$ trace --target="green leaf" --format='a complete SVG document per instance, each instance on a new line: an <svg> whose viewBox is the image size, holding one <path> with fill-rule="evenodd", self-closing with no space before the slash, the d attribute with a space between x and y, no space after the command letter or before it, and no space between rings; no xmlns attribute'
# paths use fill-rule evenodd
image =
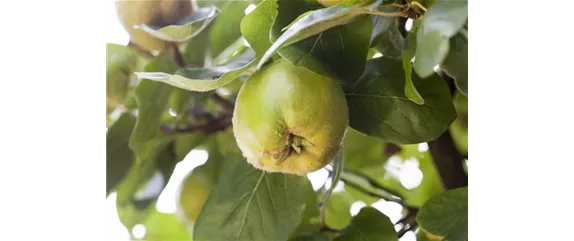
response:
<svg viewBox="0 0 574 241"><path fill-rule="evenodd" d="M304 17L313 12L312 10L320 9L322 6L315 1L299 0L276 0L278 5L278 12L273 24L269 33L270 39L273 42L277 40L286 29L299 20Z"/></svg>
<svg viewBox="0 0 574 241"><path fill-rule="evenodd" d="M443 241L468 241L468 223L464 223L454 228L452 232L443 239Z"/></svg>
<svg viewBox="0 0 574 241"><path fill-rule="evenodd" d="M127 174L133 162L134 155L128 144L132 132L136 121L136 118L132 115L128 113L123 113L119 118L108 130L106 137L106 197L114 189Z"/></svg>
<svg viewBox="0 0 574 241"><path fill-rule="evenodd" d="M216 135L215 134L215 139L217 140L220 152L225 156L229 155L242 154L241 150L238 148L237 143L234 137L234 134L231 127L230 127L225 130L220 132Z"/></svg>
<svg viewBox="0 0 574 241"><path fill-rule="evenodd" d="M159 241L172 240L185 241L183 240L192 241L191 236L182 222L178 218L176 215L172 214L160 213L154 208L149 214L143 223L146 229L145 236L141 239L148 241Z"/></svg>
<svg viewBox="0 0 574 241"><path fill-rule="evenodd" d="M191 14L186 17L181 19L175 24L166 26L162 26L139 24L134 25L134 28L143 30L156 38L169 42L184 42L194 37L207 27L213 20L217 16L219 11L216 7L211 6L211 7L200 8L195 10Z"/></svg>
<svg viewBox="0 0 574 241"><path fill-rule="evenodd" d="M460 33L450 39L450 50L448 54L440 66L447 74L455 79L455 83L458 90L466 96L468 96L468 40L463 33ZM461 32L465 31L467 30L461 29Z"/></svg>
<svg viewBox="0 0 574 241"><path fill-rule="evenodd" d="M268 61L278 49L289 45L325 31L331 28L349 23L355 17L361 14L364 14L376 8L381 5L382 0L378 0L370 6L353 6L349 7L343 6L335 6L327 8L321 8L310 13L306 13L304 17L299 18L296 22L292 23L288 29L267 49L258 64L257 68L260 69L264 63Z"/></svg>
<svg viewBox="0 0 574 241"><path fill-rule="evenodd" d="M451 0L437 0L431 8L426 12L420 29L417 34L417 48L414 65L414 69L421 78L426 78L430 76L434 73L434 67L444 61L449 51L449 39L455 35L464 25L468 16L468 4L466 0L453 1Z"/></svg>
<svg viewBox="0 0 574 241"><path fill-rule="evenodd" d="M233 138L232 136L228 136L226 132L218 132L218 133L210 135L204 146L209 155L207 160L205 164L201 166L202 171L210 183L210 184L215 185L219 178L219 173L221 166L225 165L225 161L230 159L233 160L239 160L243 157L237 153L227 153L222 150L224 148L221 144L220 140L221 136L225 136L227 138Z"/></svg>
<svg viewBox="0 0 574 241"><path fill-rule="evenodd" d="M416 52L416 34L419 25L415 23L413 27L413 31L409 33L407 37L403 52L402 53L402 60L403 68L405 72L405 96L410 100L417 104L421 105L424 104L424 100L414 85L412 81L412 63L411 61L414 56Z"/></svg>
<svg viewBox="0 0 574 241"><path fill-rule="evenodd" d="M353 219L350 226L344 234L336 238L335 241L369 241L373 240L382 241L398 241L398 237L393 225L389 218L373 207L365 207L360 210L358 215Z"/></svg>
<svg viewBox="0 0 574 241"><path fill-rule="evenodd" d="M229 45L229 46L220 52L213 60L212 64L219 65L223 65L235 57L243 53L249 49L249 48L245 43L245 39L242 37L240 37Z"/></svg>
<svg viewBox="0 0 574 241"><path fill-rule="evenodd" d="M171 124L175 125L182 124L186 124L188 121L188 116L189 100L193 92L188 91L176 88L172 88L169 98L168 103L168 111L164 112L162 120L166 124Z"/></svg>
<svg viewBox="0 0 574 241"><path fill-rule="evenodd" d="M161 188L161 190L154 190L153 193L159 195L167 183L170 175L166 177L164 165L158 169L158 163L174 163L174 160L166 160L166 155L171 151L168 147L171 141L169 138L158 141L154 147L151 155L140 163L133 163L128 175L120 184L117 189L116 206L120 221L130 230L135 225L143 222L150 212L157 200L158 196L151 196L143 198L135 196L142 189L148 189L150 179L156 171L163 172L164 181L162 186L156 187L152 186L152 188Z"/></svg>
<svg viewBox="0 0 574 241"><path fill-rule="evenodd" d="M383 156L384 141L378 138L367 136L349 127L345 136L343 148L344 148L345 164L345 170L353 170L358 171L364 168L368 168L372 166L383 164L386 160Z"/></svg>
<svg viewBox="0 0 574 241"><path fill-rule="evenodd" d="M355 200L352 195L346 192L334 192L329 198L325 206L325 221L328 227L335 229L341 229L347 226L351 221L352 217L350 211L351 206Z"/></svg>
<svg viewBox="0 0 574 241"><path fill-rule="evenodd" d="M254 168L242 159L240 160L227 160L223 167L219 182L211 193L199 216L194 228L194 240L274 240L281 241L287 240L298 225L304 212L307 196L301 190L308 181L306 177L277 173L267 173Z"/></svg>
<svg viewBox="0 0 574 241"><path fill-rule="evenodd" d="M338 80L340 79L347 83L353 83L363 72L368 53L372 22L369 16L362 16L352 20L347 24L331 28L319 34L285 47L278 50L278 54L295 65L305 67L319 74L326 75ZM282 29L288 28L289 24L297 23L297 19L301 19L310 14L316 9L321 7L317 2L301 0L279 0L279 13L272 27L271 34L271 39L275 40L280 36ZM336 77L331 75L336 73Z"/></svg>
<svg viewBox="0 0 574 241"><path fill-rule="evenodd" d="M164 138L156 141L153 146L150 147L150 154L147 158L143 159L138 163L133 163L127 175L117 187L117 205L122 206L129 205L134 199L135 195L148 181L158 169L158 160L164 161L166 148L171 143L171 138ZM170 162L170 160L165 160Z"/></svg>
<svg viewBox="0 0 574 241"><path fill-rule="evenodd" d="M371 37L370 46L375 48L384 56L388 58L399 59L401 58L401 54L404 44L404 40L399 30L399 18L395 17L372 16L373 21L373 25Z"/></svg>
<svg viewBox="0 0 574 241"><path fill-rule="evenodd" d="M149 79L154 81L166 83L175 87L191 91L196 91L203 92L213 90L226 85L241 76L249 74L254 70L254 66L257 60L253 58L255 54L250 48L228 64L211 68L183 68L172 74L161 72L154 72L150 71L137 73L138 78Z"/></svg>
<svg viewBox="0 0 574 241"><path fill-rule="evenodd" d="M138 117L129 145L136 155L138 163L141 159L146 159L151 151L151 147L155 144L156 139L162 118L162 114L167 110L169 97L172 88L167 84L144 79L136 86L135 93L138 105ZM170 73L175 72L178 68L168 51L165 51L147 64L144 71L153 72L160 71Z"/></svg>
<svg viewBox="0 0 574 241"><path fill-rule="evenodd" d="M106 64L106 93L107 97L106 99L107 113L111 113L116 107L122 105L128 94L130 77L137 64L137 55L130 49L126 46L107 43L106 48L107 57Z"/></svg>
<svg viewBox="0 0 574 241"><path fill-rule="evenodd" d="M185 43L182 47L182 56L185 62L185 63L194 65L202 68L205 64L208 54L209 47L210 43L210 33L211 27L207 27L209 28L203 31L202 31L196 36Z"/></svg>
<svg viewBox="0 0 574 241"><path fill-rule="evenodd" d="M313 233L315 234L311 234L297 237L289 240L290 241L328 241L332 240L330 237L320 233Z"/></svg>
<svg viewBox="0 0 574 241"><path fill-rule="evenodd" d="M249 44L256 52L257 56L261 56L272 44L270 37L271 28L278 13L277 9L278 7L277 0L265 0L257 5L255 9L242 19L240 26L241 32L243 36Z"/></svg>
<svg viewBox="0 0 574 241"><path fill-rule="evenodd" d="M172 175L176 165L183 159L178 158L174 151L174 143L170 140L169 144L164 150L160 152L156 160L157 166L162 175L165 184L161 187L160 186L161 190L157 193L160 193L167 184L170 179Z"/></svg>
<svg viewBox="0 0 574 241"><path fill-rule="evenodd" d="M365 15L354 18L350 23L332 28L323 32L316 36L284 48L278 51L280 55L296 65L305 62L304 58L313 57L326 65L330 71L334 73L347 84L352 84L358 79L365 69L365 65L369 48L372 20L369 16ZM298 55L293 55L293 53L287 53L288 51L293 52L296 47Z"/></svg>
<svg viewBox="0 0 574 241"><path fill-rule="evenodd" d="M365 72L352 91L346 94L349 107L351 127L367 135L381 138L389 142L404 144L411 144L429 141L436 139L447 129L454 120L456 115L451 99L449 90L446 84L437 74L423 81L414 74L412 76L414 84L426 102L422 105L415 104L407 98L404 93L405 79L401 61L381 57L368 61Z"/></svg>
<svg viewBox="0 0 574 241"><path fill-rule="evenodd" d="M305 193L306 199L305 210L303 214L302 219L299 225L296 229L291 236L295 238L301 236L305 236L313 233L320 229L321 226L320 221L320 216L319 208L316 195L310 182L308 181L301 191L301 192ZM293 238L288 239L293 241Z"/></svg>
<svg viewBox="0 0 574 241"><path fill-rule="evenodd" d="M206 139L207 135L202 132L192 132L194 133L189 133L178 135L175 138L174 143L174 151L178 159L184 159L187 154L192 150L199 145Z"/></svg>
<svg viewBox="0 0 574 241"><path fill-rule="evenodd" d="M228 1L229 5L219 14L213 23L210 33L210 51L212 56L217 56L225 49L237 39L241 38L241 33L240 24L242 20L245 15L244 12L247 6L250 4L249 1Z"/></svg>
<svg viewBox="0 0 574 241"><path fill-rule="evenodd" d="M425 230L434 235L447 236L447 237L451 235L451 240L467 240L468 214L468 187L461 187L463 188L452 189L434 196L427 201L421 208L418 213L416 219L419 225Z"/></svg>

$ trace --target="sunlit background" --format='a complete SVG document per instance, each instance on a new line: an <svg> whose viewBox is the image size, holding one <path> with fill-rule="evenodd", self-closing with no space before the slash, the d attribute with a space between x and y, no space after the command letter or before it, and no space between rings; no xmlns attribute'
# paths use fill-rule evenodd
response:
<svg viewBox="0 0 574 241"><path fill-rule="evenodd" d="M176 209L176 193L179 186L185 175L196 167L205 163L208 158L208 152L201 150L192 150L183 161L177 164L173 173L167 185L159 197L156 207L157 211L163 213L175 213ZM417 159L413 158L402 161L397 158L390 158L386 165L386 172L397 178L406 189L411 189L417 187L421 182L423 178L423 174L419 167L419 163ZM116 210L115 199L117 194L113 193L107 198L107 221L107 240L125 241L130 240L130 232L136 238L144 237L146 230L145 226L141 224L136 225L132 230L127 230L120 221ZM109 3L105 9L106 13L106 43L113 43L123 45L127 45L129 41L129 36L120 24L116 16L113 1L109 1ZM402 216L402 205L395 203L386 201L382 199L370 205L389 217L393 223L397 222ZM314 189L317 190L323 185L329 187L328 170L322 169L307 175L312 184ZM351 205L349 212L354 216L359 213L360 209L364 207L365 203L358 201ZM162 185L164 181L161 175L155 175L150 182L149 186ZM405 234L400 240L403 241L416 241L416 236L412 231ZM333 192L338 192L343 191L344 183L338 182ZM429 149L426 143L418 145L419 151L425 151ZM153 193L147 193L145 189L139 196L144 197L148 195L157 195ZM255 8L255 5L250 5L245 12L246 14ZM410 28L409 23L407 23L407 28Z"/></svg>

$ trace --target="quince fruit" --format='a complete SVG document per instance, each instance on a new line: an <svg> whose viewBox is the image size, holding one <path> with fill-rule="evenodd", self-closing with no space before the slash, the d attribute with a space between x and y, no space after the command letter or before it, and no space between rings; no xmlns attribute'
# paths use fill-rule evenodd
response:
<svg viewBox="0 0 574 241"><path fill-rule="evenodd" d="M237 144L247 161L257 168L269 172L280 172L298 175L302 175L322 168L332 161L341 147L341 144L346 132L349 120L347 103L341 86L333 79L316 73L304 67L296 66L283 58L265 66L251 76L243 85L238 94L232 120L234 134Z"/></svg>
<svg viewBox="0 0 574 241"><path fill-rule="evenodd" d="M184 218L183 219L188 222L193 223L197 220L201 210L205 203L210 193L211 187L207 179L203 176L201 172L197 171L193 171L188 175L186 176L179 191L178 212L179 216Z"/></svg>

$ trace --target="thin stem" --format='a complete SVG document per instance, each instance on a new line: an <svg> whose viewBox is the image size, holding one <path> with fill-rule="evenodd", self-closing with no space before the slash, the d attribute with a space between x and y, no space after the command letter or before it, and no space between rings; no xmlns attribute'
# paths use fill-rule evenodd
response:
<svg viewBox="0 0 574 241"><path fill-rule="evenodd" d="M405 234L410 231L413 231L419 225L415 222L405 225L397 234L400 239Z"/></svg>
<svg viewBox="0 0 574 241"><path fill-rule="evenodd" d="M333 162L333 167L334 171L332 173L331 171L332 180L331 184L329 188L326 192L322 201L320 205L320 215L322 228L328 227L327 226L325 220L325 208L329 198L333 191L336 185L340 178L341 174L342 171L344 167L343 152L343 148L341 147Z"/></svg>
<svg viewBox="0 0 574 241"><path fill-rule="evenodd" d="M420 8L426 12L427 10L424 6L416 1L412 1L410 4L410 5L414 5Z"/></svg>
<svg viewBox="0 0 574 241"><path fill-rule="evenodd" d="M392 191L385 187L379 184L379 183L367 176L365 176L361 174L354 171L345 171L345 174L348 175L352 175L356 177L356 178L360 178L364 180L370 184L368 185L370 185L387 193L393 196L398 197L401 199L403 199L400 194L394 191Z"/></svg>
<svg viewBox="0 0 574 241"><path fill-rule="evenodd" d="M405 233L409 231L413 231L418 225L416 221L416 217L418 213L418 209L408 209L408 211L406 215L394 225L401 223L404 226L399 230L398 235L400 239Z"/></svg>
<svg viewBox="0 0 574 241"><path fill-rule="evenodd" d="M210 97L217 103L223 107L226 112L231 113L233 112L234 106L234 105L216 93Z"/></svg>
<svg viewBox="0 0 574 241"><path fill-rule="evenodd" d="M372 188L380 192L375 192L374 190L370 190L352 179L349 175L356 175L350 173L346 171L341 175L341 180L347 185L356 189L370 196L388 201L397 203L403 206L409 210L418 210L418 207L412 206L405 202L404 198L397 194L379 185L375 186L370 183ZM361 178L367 181L367 178L363 177L353 177L356 178Z"/></svg>

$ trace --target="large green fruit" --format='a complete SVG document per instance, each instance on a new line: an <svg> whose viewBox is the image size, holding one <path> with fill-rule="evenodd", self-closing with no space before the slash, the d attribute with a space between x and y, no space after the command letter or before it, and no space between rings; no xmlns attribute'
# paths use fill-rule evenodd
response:
<svg viewBox="0 0 574 241"><path fill-rule="evenodd" d="M251 76L241 88L237 98L232 121L235 138L239 147L249 163L255 167L270 172L280 172L301 175L318 170L331 162L340 148L349 122L348 109L342 88L336 81L311 71L307 68L295 66L285 59L281 59L266 66Z"/></svg>
<svg viewBox="0 0 574 241"><path fill-rule="evenodd" d="M201 210L207 199L209 195L211 187L208 180L203 176L199 169L196 169L186 176L179 191L178 206L178 214L187 222L194 223L199 215Z"/></svg>
<svg viewBox="0 0 574 241"><path fill-rule="evenodd" d="M143 24L163 26L172 24L192 13L194 4L191 0L121 0L116 2L116 13L120 22L129 35L131 40L137 45L148 51L161 51L167 44L166 42L156 38L142 30L133 28L135 24Z"/></svg>

